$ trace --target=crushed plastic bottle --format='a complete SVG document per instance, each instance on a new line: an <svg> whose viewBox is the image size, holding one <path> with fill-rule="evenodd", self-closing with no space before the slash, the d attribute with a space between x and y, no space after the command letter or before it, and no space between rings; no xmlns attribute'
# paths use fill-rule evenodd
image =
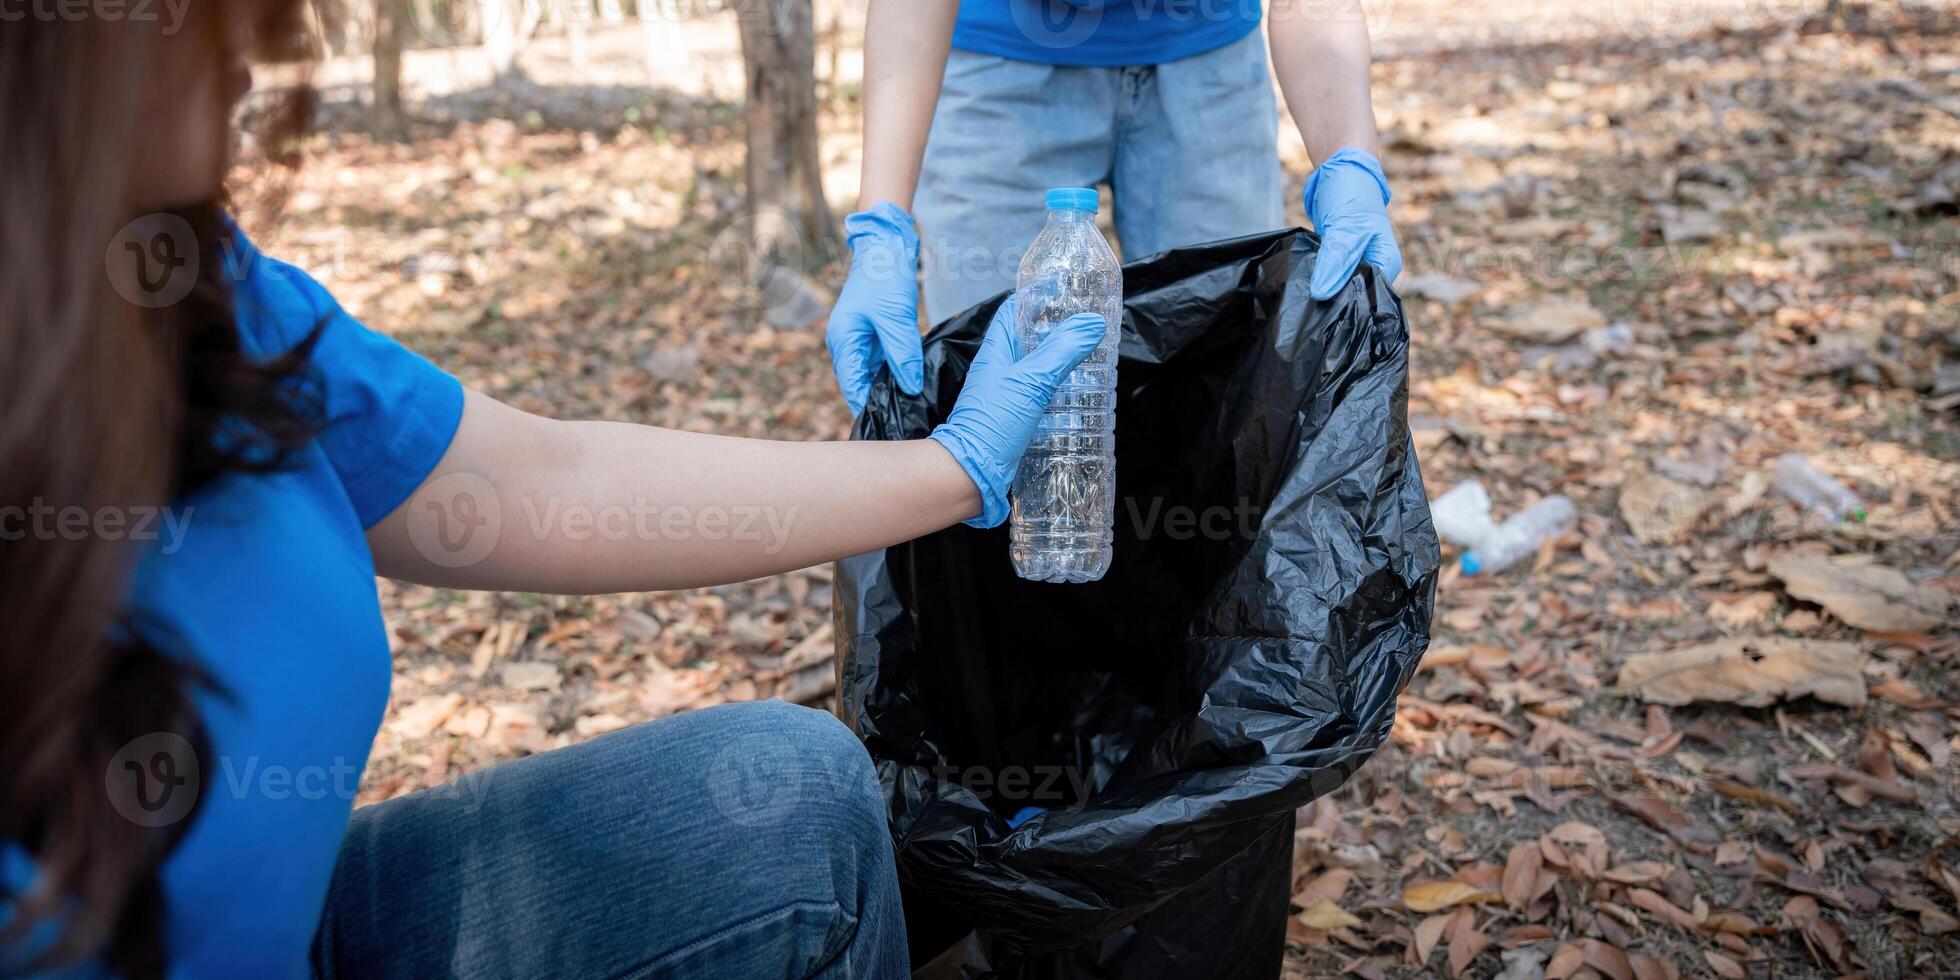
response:
<svg viewBox="0 0 1960 980"><path fill-rule="evenodd" d="M1020 264L1017 280L1017 339L1023 354L1036 349L1054 326L1079 313L1099 313L1108 325L1102 343L1062 382L1020 464L1011 494L1010 553L1016 573L1027 580L1078 583L1101 579L1112 559L1115 486L1114 432L1115 386L1122 313L1122 273L1114 254L1094 223L1098 205L1095 189L1061 188L1047 192L1048 222Z"/></svg>
<svg viewBox="0 0 1960 980"><path fill-rule="evenodd" d="M1862 523L1865 519L1864 503L1856 494L1809 462L1802 454L1791 452L1779 457L1771 473L1771 485L1780 493L1796 502L1809 513L1833 523L1849 518Z"/></svg>
<svg viewBox="0 0 1960 980"><path fill-rule="evenodd" d="M1543 544L1573 528L1577 521L1576 509L1570 499L1561 494L1545 498L1511 517L1495 528L1479 542L1460 556L1460 565L1464 574L1497 573L1536 553Z"/></svg>
<svg viewBox="0 0 1960 980"><path fill-rule="evenodd" d="M1491 502L1486 490L1480 481L1472 479L1459 484L1430 503L1432 523L1438 534L1444 541L1462 548L1474 548L1495 529L1491 516Z"/></svg>

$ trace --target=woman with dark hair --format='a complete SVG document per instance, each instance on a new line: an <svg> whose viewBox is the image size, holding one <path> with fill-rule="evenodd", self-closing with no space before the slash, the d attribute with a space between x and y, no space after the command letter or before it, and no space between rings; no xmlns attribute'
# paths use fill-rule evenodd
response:
<svg viewBox="0 0 1960 980"><path fill-rule="evenodd" d="M0 532L0 587L9 615L0 661L0 972L136 976L892 976L907 969L895 876L876 777L856 738L827 714L778 703L713 708L601 737L351 814L354 789L388 697L391 671L374 574L449 587L587 593L682 588L757 577L887 546L955 523L999 524L1013 470L1055 386L1103 333L1101 320L1078 317L1025 357L998 320L978 353L952 417L927 440L907 443L787 443L725 438L617 423L549 421L499 404L346 315L307 274L259 253L221 207L232 107L250 86L246 51L293 38L294 0L228 0L187 6L183 24L121 16L17 20L0 28ZM523 515L556 509L600 515L601 534L567 519L541 528ZM734 533L724 516L746 508L774 520L770 535ZM135 525L160 507L175 533L144 536ZM266 137L276 151L297 133L290 124Z"/></svg>

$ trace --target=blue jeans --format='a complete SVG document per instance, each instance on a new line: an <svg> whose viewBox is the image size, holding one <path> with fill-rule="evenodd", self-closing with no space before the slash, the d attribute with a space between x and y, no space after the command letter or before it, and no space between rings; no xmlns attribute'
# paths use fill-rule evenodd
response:
<svg viewBox="0 0 1960 980"><path fill-rule="evenodd" d="M922 278L927 314L935 324L1013 286L1021 256L1045 224L1044 192L1053 187L1111 185L1114 221L1123 256L1130 261L1176 247L1283 228L1283 174L1277 151L1278 110L1261 31L1246 38L1212 51L1160 65L1117 68L1058 67L959 50L952 51L928 141L915 208L923 237Z"/></svg>
<svg viewBox="0 0 1960 980"><path fill-rule="evenodd" d="M905 933L882 795L868 755L848 729L827 714L779 701L706 708L476 773L445 786L356 810L341 848L312 956L320 977L785 977L884 978L908 975Z"/></svg>

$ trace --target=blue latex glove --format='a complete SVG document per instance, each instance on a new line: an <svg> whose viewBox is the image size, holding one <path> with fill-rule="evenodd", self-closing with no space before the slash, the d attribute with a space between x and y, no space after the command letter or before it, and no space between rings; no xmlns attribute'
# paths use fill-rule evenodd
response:
<svg viewBox="0 0 1960 980"><path fill-rule="evenodd" d="M860 414L878 370L888 362L902 392L918 395L923 388L923 357L918 324L919 292L917 280L919 265L919 240L913 218L904 210L888 202L849 216L845 221L846 241L852 252L850 270L827 324L826 340L837 379L853 418Z"/></svg>
<svg viewBox="0 0 1960 980"><path fill-rule="evenodd" d="M1390 191L1379 161L1369 153L1351 147L1340 150L1319 164L1305 187L1306 212L1322 241L1318 261L1309 285L1311 299L1328 300L1341 290L1363 260L1373 265L1392 283L1399 275L1404 264L1387 213Z"/></svg>
<svg viewBox="0 0 1960 980"><path fill-rule="evenodd" d="M1009 515L1008 494L1021 458L1032 439L1042 415L1062 381L1102 341L1107 327L1102 316L1081 313L1053 327L1034 352L1023 355L1014 336L1015 299L1010 296L995 313L950 416L929 435L947 449L975 484L982 498L982 513L964 523L983 528L999 526Z"/></svg>

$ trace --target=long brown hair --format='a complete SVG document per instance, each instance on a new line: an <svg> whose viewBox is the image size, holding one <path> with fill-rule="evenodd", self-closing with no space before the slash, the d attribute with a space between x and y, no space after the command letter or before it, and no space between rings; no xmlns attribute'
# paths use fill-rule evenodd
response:
<svg viewBox="0 0 1960 980"><path fill-rule="evenodd" d="M0 634L0 846L24 847L37 875L28 889L10 895L0 881L0 907L14 919L0 934L0 974L97 956L126 977L162 976L166 962L160 865L195 818L150 828L119 813L105 783L112 760L126 744L161 732L180 736L210 761L193 697L205 680L194 652L124 612L130 572L140 552L111 535L54 533L19 523L28 508L77 508L90 515L167 504L228 470L268 470L312 436L318 409L305 379L309 343L269 364L243 354L220 250L228 232L218 199L163 213L186 229L203 258L189 294L157 308L117 292L109 267L112 242L129 222L124 193L152 38L123 21L91 17L15 24L0 33L0 305L0 514L16 515L0 536L0 596L6 596L8 624ZM298 0L275 0L249 12L276 45L290 40ZM268 118L282 147L302 125L309 98L302 92ZM229 43L209 4L186 27L211 32L214 57Z"/></svg>

